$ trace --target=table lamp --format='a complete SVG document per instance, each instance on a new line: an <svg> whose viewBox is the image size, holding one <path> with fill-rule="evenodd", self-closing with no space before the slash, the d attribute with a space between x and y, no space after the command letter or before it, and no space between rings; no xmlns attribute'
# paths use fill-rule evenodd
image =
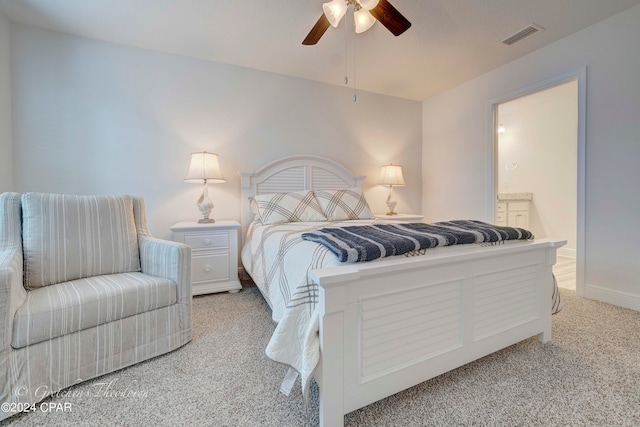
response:
<svg viewBox="0 0 640 427"><path fill-rule="evenodd" d="M394 211L397 201L393 197L392 190L394 186L405 186L405 181L403 177L402 167L398 165L389 164L382 167L381 174L380 185L389 185L389 194L386 201L389 210L385 215L398 215Z"/></svg>
<svg viewBox="0 0 640 427"><path fill-rule="evenodd" d="M214 205L208 195L208 183L222 183L226 182L220 170L219 163L219 157L217 154L204 151L202 152L196 152L191 154L190 166L184 181L187 182L204 183L203 193L196 203L203 217L197 223L213 223L216 221L209 217L211 211Z"/></svg>

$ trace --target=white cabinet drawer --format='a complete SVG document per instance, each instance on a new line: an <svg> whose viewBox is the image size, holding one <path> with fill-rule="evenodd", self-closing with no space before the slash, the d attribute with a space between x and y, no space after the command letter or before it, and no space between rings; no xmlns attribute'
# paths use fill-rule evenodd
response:
<svg viewBox="0 0 640 427"><path fill-rule="evenodd" d="M528 211L529 207L529 202L527 201L520 201L518 202L508 202L508 209L510 212L513 211Z"/></svg>
<svg viewBox="0 0 640 427"><path fill-rule="evenodd" d="M229 266L229 254L220 254L216 255L199 256L195 255L192 258L192 282L194 283L208 281L225 280L229 280L229 275L230 271Z"/></svg>
<svg viewBox="0 0 640 427"><path fill-rule="evenodd" d="M227 248L229 245L229 235L228 231L223 233L211 233L185 234L185 243L195 250L199 249L222 248Z"/></svg>
<svg viewBox="0 0 640 427"><path fill-rule="evenodd" d="M497 212L500 213L506 213L507 209L506 203L502 202L498 202L500 203L497 203Z"/></svg>

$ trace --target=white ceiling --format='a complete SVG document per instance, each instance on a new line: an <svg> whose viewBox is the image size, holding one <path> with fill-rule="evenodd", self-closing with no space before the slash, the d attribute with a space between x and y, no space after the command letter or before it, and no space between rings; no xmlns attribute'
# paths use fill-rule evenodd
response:
<svg viewBox="0 0 640 427"><path fill-rule="evenodd" d="M322 0L0 0L0 12L12 21L99 40L184 55L338 85L343 84L346 57L352 67L354 39L357 89L415 100L422 100L475 77L635 5L640 4L640 0L388 0L414 25L401 36L395 37L377 22L370 31L355 36L345 28L345 18L339 28L329 28L317 46L303 46L301 42L322 13ZM533 22L546 30L509 47L499 42ZM351 85L354 73L349 72ZM349 43L345 55L346 39Z"/></svg>

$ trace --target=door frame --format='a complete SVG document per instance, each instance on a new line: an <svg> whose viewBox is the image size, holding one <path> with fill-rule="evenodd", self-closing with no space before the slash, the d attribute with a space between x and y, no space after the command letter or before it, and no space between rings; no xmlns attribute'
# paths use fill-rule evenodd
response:
<svg viewBox="0 0 640 427"><path fill-rule="evenodd" d="M586 66L527 86L489 100L488 105L488 163L488 172L487 217L495 222L498 187L498 135L497 130L498 124L498 105L503 103L573 81L577 82L578 119L577 124L577 215L576 222L577 226L576 235L576 294L584 297L585 252L586 206L585 172L586 148L586 85L587 73Z"/></svg>

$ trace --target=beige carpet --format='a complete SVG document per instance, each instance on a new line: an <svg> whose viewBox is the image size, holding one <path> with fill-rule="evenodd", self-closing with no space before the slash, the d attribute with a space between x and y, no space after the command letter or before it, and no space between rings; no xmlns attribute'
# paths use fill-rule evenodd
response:
<svg viewBox="0 0 640 427"><path fill-rule="evenodd" d="M553 342L543 346L533 338L347 415L344 420L347 426L640 426L640 313L578 298L573 291L561 290L565 309L553 318ZM36 412L14 416L0 425L31 426L69 425L168 426L317 426L317 388L313 388L308 411L304 408L298 386L290 397L284 397L278 390L286 368L267 359L264 350L273 328L268 307L255 288L245 288L238 294L217 294L194 298L194 338L190 344L172 353L73 387L46 401L55 404L61 412Z"/></svg>

